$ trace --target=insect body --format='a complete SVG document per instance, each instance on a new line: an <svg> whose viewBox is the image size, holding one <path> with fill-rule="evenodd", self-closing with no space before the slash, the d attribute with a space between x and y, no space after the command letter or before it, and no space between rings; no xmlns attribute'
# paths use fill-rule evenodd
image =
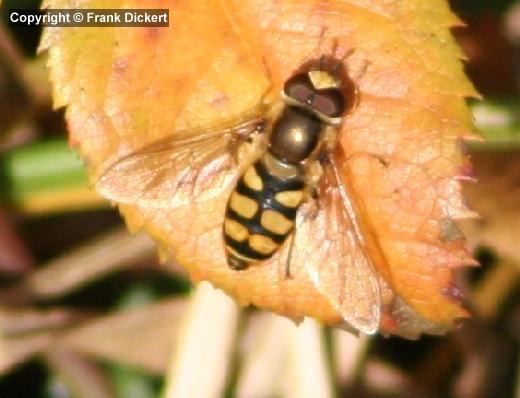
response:
<svg viewBox="0 0 520 398"><path fill-rule="evenodd" d="M210 203L228 205L222 213L203 212L194 216L210 228L204 241L211 246L211 253L219 252L233 270L242 270L259 266L282 267L288 263L277 253L285 246L288 260L292 252L297 267L304 268L315 287L337 310L348 325L365 333L374 333L379 327L381 303L378 275L374 272L347 185L343 180L339 161L344 158L341 145L336 145L341 120L354 105L355 91L341 59L330 56L324 56L303 64L284 84L281 106L272 106L273 116L261 113L241 123L231 122L213 128L178 131L171 137L153 143L118 161L107 169L96 184L97 191L108 199L149 209L183 209L187 212L211 208ZM195 245L193 256L205 260L208 248L203 245ZM168 220L170 230L180 229L187 236L182 220ZM213 220L222 220L218 232Z"/></svg>
<svg viewBox="0 0 520 398"><path fill-rule="evenodd" d="M294 230L297 211L308 193L305 184L309 166L318 156L325 137L325 130L330 126L338 123L346 108L345 88L339 74L342 70L331 69L342 65L337 62L324 58L306 65L285 84L283 94L285 106L281 114L273 124L269 139L267 150L239 179L237 185L228 202L224 224L224 233L228 263L231 268L238 270L247 268L249 264L270 258L280 247Z"/></svg>
<svg viewBox="0 0 520 398"><path fill-rule="evenodd" d="M250 263L264 260L270 258L283 243L288 235L293 231L297 210L303 199L304 180L301 172L296 165L284 163L270 153L266 153L245 171L239 180L235 189L231 196L227 207L224 224L224 234L228 264L235 270L246 269Z"/></svg>

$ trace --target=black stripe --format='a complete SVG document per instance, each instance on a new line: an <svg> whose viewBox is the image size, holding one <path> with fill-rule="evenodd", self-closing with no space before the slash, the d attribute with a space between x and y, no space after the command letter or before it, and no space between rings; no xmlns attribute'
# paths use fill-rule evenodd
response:
<svg viewBox="0 0 520 398"><path fill-rule="evenodd" d="M249 198L254 200L258 203L262 203L264 197L263 190L261 191L256 191L250 188L241 177L238 181L236 187L236 191L240 194L248 197Z"/></svg>
<svg viewBox="0 0 520 398"><path fill-rule="evenodd" d="M297 213L297 208L288 207L277 201L275 197L277 193L288 191L303 190L305 186L302 177L298 176L286 179L280 179L273 176L269 173L262 161L258 160L254 165L256 171L264 183L264 189L262 192L262 203L264 209L271 209L277 211L283 215L288 219L294 221Z"/></svg>
<svg viewBox="0 0 520 398"><path fill-rule="evenodd" d="M293 220L295 219L298 208L288 207L279 202L275 199L275 195L280 192L284 192L285 191L276 186L268 186L265 184L266 188L262 191L255 191L249 188L241 178L236 185L236 192L249 198L256 201L260 209L270 209L278 212L285 216L288 219Z"/></svg>
<svg viewBox="0 0 520 398"><path fill-rule="evenodd" d="M288 235L292 232L292 228L287 234L277 234L269 230L262 226L260 220L260 216L261 212L259 211L252 219L248 219L243 217L232 209L228 208L226 215L227 218L234 220L246 227L251 235L256 234L263 235L268 237L272 239L278 244L282 244L285 240Z"/></svg>
<svg viewBox="0 0 520 398"><path fill-rule="evenodd" d="M286 218L290 220L295 221L296 216L298 208L295 208L287 207L279 202L273 197L272 200L268 201L266 204L265 209L270 209L278 212L285 216Z"/></svg>
<svg viewBox="0 0 520 398"><path fill-rule="evenodd" d="M271 258L276 251L270 254L263 254L256 251L250 247L247 241L243 242L239 242L235 240L226 234L224 234L225 239L225 243L233 249L238 253L243 256L255 260L265 260Z"/></svg>

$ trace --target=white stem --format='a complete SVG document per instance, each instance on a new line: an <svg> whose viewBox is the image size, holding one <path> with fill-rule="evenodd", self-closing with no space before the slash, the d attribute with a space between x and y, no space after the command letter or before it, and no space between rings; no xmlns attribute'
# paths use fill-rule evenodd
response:
<svg viewBox="0 0 520 398"><path fill-rule="evenodd" d="M330 370L327 365L324 340L321 331L321 326L313 320L306 318L299 327L295 329L290 343L290 347L287 376L286 380L284 397L291 398L316 398L314 397L327 398L333 396L330 374Z"/></svg>
<svg viewBox="0 0 520 398"><path fill-rule="evenodd" d="M235 341L236 330L239 310L236 303L230 298L220 291L215 289L208 282L202 282L197 287L191 300L189 309L183 320L180 335L176 340L172 360L170 364L163 398L210 398L223 396L231 354Z"/></svg>

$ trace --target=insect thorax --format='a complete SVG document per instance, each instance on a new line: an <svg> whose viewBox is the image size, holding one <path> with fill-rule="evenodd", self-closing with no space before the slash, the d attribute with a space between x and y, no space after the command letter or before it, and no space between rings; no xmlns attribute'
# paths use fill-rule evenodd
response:
<svg viewBox="0 0 520 398"><path fill-rule="evenodd" d="M291 163L299 163L307 159L315 150L319 142L320 134L323 129L324 125L318 118L307 110L294 106L286 106L281 116L274 124L270 139L270 151L282 160Z"/></svg>

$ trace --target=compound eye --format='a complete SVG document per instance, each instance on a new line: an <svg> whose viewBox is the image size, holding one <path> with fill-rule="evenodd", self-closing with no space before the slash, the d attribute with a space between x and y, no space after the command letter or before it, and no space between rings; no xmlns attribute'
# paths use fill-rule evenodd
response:
<svg viewBox="0 0 520 398"><path fill-rule="evenodd" d="M339 90L335 89L331 89L324 92L320 92L316 93L314 97L311 105L314 110L325 116L330 118L334 118L342 116L345 111L345 100L343 94Z"/></svg>
<svg viewBox="0 0 520 398"><path fill-rule="evenodd" d="M284 93L289 97L302 104L307 104L309 99L315 92L314 88L307 75L308 74L299 74L290 79L285 83L284 88Z"/></svg>

